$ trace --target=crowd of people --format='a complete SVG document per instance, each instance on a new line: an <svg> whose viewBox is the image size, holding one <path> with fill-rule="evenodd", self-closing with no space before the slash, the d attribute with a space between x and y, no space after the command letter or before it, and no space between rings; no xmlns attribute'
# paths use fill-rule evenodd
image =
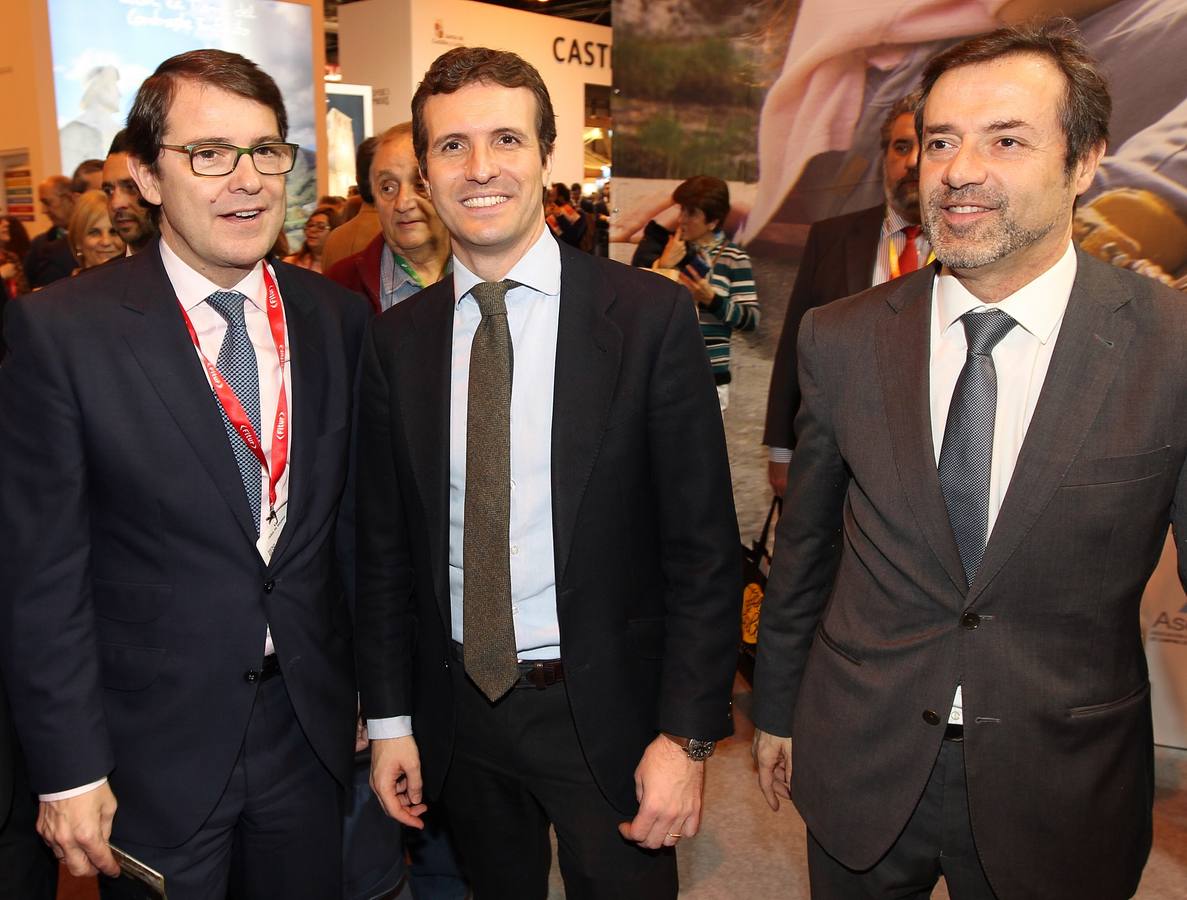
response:
<svg viewBox="0 0 1187 900"><path fill-rule="evenodd" d="M0 894L52 899L59 867L98 879L104 900L142 897L113 848L162 873L173 899L393 897L409 879L416 898L546 898L553 828L568 897L654 900L678 895L677 845L700 830L706 761L732 728L742 562L722 418L729 400L731 333L758 328L761 314L749 255L725 233L729 186L708 174L686 179L671 195L681 214L672 232L652 221L630 267L604 259L609 199L549 180L556 126L542 77L515 53L459 46L434 61L412 99L412 116L359 147L357 194L318 201L295 253L284 249L285 177L297 160L276 82L244 56L204 49L169 58L143 84L106 160L37 188L52 228L30 242L17 220L0 220L8 353L0 370ZM785 503L762 614L753 709L758 787L774 811L793 796L806 824L813 898L928 896L942 873L954 900L1130 898L1150 848L1153 756L1137 604L1170 523L1187 560L1187 313L1171 288L1091 259L1072 243L1072 210L1093 179L1108 140L1109 90L1071 22L1055 20L979 35L938 55L882 125L883 204L811 227L773 371L766 433L772 486Z"/></svg>

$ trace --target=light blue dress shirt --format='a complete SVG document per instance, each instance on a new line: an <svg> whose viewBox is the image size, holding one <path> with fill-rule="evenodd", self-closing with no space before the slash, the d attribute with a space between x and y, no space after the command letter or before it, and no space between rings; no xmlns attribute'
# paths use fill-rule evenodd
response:
<svg viewBox="0 0 1187 900"><path fill-rule="evenodd" d="M558 243L546 228L536 242L504 277L518 283L506 296L509 328L513 346L513 381L511 407L511 510L509 547L512 608L518 654L521 659L552 659L561 656L556 596L552 506L551 445L556 354L560 306L561 263ZM468 390L471 343L482 316L470 290L483 280L453 257L454 305L450 401L449 489L449 583L452 639L464 644L463 621L464 550L463 545ZM378 739L405 736L412 733L411 716L367 720L369 736Z"/></svg>

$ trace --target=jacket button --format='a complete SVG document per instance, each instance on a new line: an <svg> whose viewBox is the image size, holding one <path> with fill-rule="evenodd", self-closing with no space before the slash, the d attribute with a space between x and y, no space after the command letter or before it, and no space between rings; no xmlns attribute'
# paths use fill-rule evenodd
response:
<svg viewBox="0 0 1187 900"><path fill-rule="evenodd" d="M274 580L267 580L263 585L263 589L265 593L271 593L275 586Z"/></svg>
<svg viewBox="0 0 1187 900"><path fill-rule="evenodd" d="M960 620L962 627L968 630L973 630L977 628L981 622L981 618L978 614L971 612L967 612L962 615Z"/></svg>
<svg viewBox="0 0 1187 900"><path fill-rule="evenodd" d="M244 679L247 683L252 684L258 682L261 674L259 670L249 669L244 673Z"/></svg>
<svg viewBox="0 0 1187 900"><path fill-rule="evenodd" d="M930 709L923 711L922 716L923 719L928 725L935 726L940 724L941 718L938 713Z"/></svg>

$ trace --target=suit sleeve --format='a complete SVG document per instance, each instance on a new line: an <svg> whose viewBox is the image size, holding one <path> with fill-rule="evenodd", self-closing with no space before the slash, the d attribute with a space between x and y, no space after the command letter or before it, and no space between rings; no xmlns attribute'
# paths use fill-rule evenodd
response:
<svg viewBox="0 0 1187 900"><path fill-rule="evenodd" d="M648 431L651 472L659 503L661 563L666 589L666 631L657 729L671 733L705 740L717 740L731 733L730 700L739 630L741 589L740 546L724 432L716 392L691 298L685 288L679 286L653 370L648 399Z"/></svg>
<svg viewBox="0 0 1187 900"><path fill-rule="evenodd" d="M339 507L335 535L336 556L343 593L353 622L357 583L356 561L357 557L356 492L357 455L353 449L358 446L359 409L359 380L361 365L361 347L369 312L362 307L362 303L351 303L357 310L348 310L354 315L346 315L344 325L345 352L353 378L350 425L351 433L346 479Z"/></svg>
<svg viewBox="0 0 1187 900"><path fill-rule="evenodd" d="M818 343L814 310L805 314L799 337L799 377L803 395L795 425L799 439L792 459L784 508L787 512L778 525L772 567L761 609L755 680L754 722L758 728L778 736L790 736L797 698L809 651L835 577L840 551L842 516L849 477L834 434L821 364L827 355Z"/></svg>
<svg viewBox="0 0 1187 900"><path fill-rule="evenodd" d="M355 619L356 658L362 708L369 719L390 718L412 714L411 667L414 647L415 615L413 606L414 571L404 512L401 484L394 460L392 429L392 390L376 343L375 319L364 340L361 366L357 462L357 588Z"/></svg>
<svg viewBox="0 0 1187 900"><path fill-rule="evenodd" d="M1181 584L1187 592L1187 461L1185 461L1179 473L1175 496L1172 511L1172 526L1177 553L1178 572Z"/></svg>
<svg viewBox="0 0 1187 900"><path fill-rule="evenodd" d="M82 417L67 368L64 341L46 322L50 317L36 298L8 304L7 327L10 350L0 370L0 574L0 662L34 790L43 794L71 789L107 776L113 766L113 756L104 718L91 588L87 463Z"/></svg>
<svg viewBox="0 0 1187 900"><path fill-rule="evenodd" d="M791 294L788 301L782 330L772 370L763 442L767 447L795 448L797 441L793 423L801 401L800 387L797 376L797 337L803 317L809 309L819 304L812 294L820 250L820 232L814 225L810 230Z"/></svg>

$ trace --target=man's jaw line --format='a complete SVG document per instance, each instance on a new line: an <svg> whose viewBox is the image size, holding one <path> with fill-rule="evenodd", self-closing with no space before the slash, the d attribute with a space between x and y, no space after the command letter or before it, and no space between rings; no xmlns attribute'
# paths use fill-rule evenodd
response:
<svg viewBox="0 0 1187 900"><path fill-rule="evenodd" d="M467 246L455 237L453 241L453 251L463 265L472 272L487 281L500 281L528 251L540 237L546 227L541 207L541 214L534 227L510 247L486 247L478 245Z"/></svg>

